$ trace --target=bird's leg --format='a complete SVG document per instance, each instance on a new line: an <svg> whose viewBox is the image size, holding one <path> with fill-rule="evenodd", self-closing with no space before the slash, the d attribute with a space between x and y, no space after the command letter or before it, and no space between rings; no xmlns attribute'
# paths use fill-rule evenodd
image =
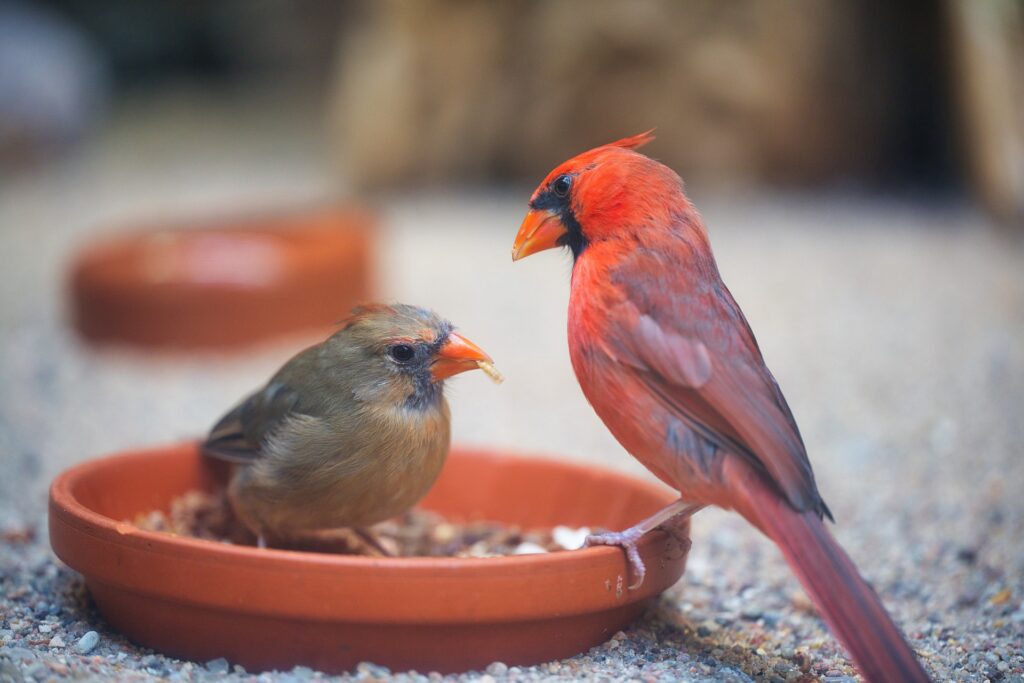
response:
<svg viewBox="0 0 1024 683"><path fill-rule="evenodd" d="M267 543L266 538L262 533L257 535L257 547L261 549L267 549Z"/></svg>
<svg viewBox="0 0 1024 683"><path fill-rule="evenodd" d="M364 529L354 528L352 530L356 535L373 548L381 553L385 557L392 557L395 555L388 550L368 531Z"/></svg>
<svg viewBox="0 0 1024 683"><path fill-rule="evenodd" d="M646 569L637 549L637 543L646 533L667 522L672 521L676 523L691 516L706 505L700 504L691 504L681 499L668 505L632 527L619 532L609 532L588 535L585 542L585 547L597 545L616 545L622 547L626 554L631 568L636 577L635 582L629 586L630 591L639 588L644 581Z"/></svg>
<svg viewBox="0 0 1024 683"><path fill-rule="evenodd" d="M679 543L688 549L690 545L688 534L689 529L687 523L690 518L706 505L693 505L691 509L686 509L681 513L674 516L666 520L657 527L674 537Z"/></svg>

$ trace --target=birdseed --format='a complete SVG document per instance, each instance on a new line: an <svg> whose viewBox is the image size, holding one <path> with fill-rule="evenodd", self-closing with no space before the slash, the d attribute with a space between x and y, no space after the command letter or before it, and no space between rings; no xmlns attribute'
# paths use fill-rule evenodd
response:
<svg viewBox="0 0 1024 683"><path fill-rule="evenodd" d="M554 552L580 548L589 528L522 529L517 526L485 521L460 522L446 519L437 513L414 508L399 517L373 526L368 531L389 556L404 557L420 556L435 557L487 557ZM195 490L172 499L167 511L152 510L127 521L144 530L238 545L255 545L256 539L234 516L224 492L211 493ZM381 551L352 530L339 529L314 532L299 537L272 541L270 547L354 555L382 555Z"/></svg>

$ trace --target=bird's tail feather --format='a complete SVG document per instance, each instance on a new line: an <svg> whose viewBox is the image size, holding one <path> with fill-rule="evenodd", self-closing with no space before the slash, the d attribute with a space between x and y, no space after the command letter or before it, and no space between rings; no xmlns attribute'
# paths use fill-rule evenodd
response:
<svg viewBox="0 0 1024 683"><path fill-rule="evenodd" d="M860 575L853 563L826 528L822 520L813 512L797 512L787 503L763 476L752 470L746 470L738 479L736 509L777 544L792 569L838 640L846 647L867 682L909 681L913 682L930 680L917 658L873 590Z"/></svg>

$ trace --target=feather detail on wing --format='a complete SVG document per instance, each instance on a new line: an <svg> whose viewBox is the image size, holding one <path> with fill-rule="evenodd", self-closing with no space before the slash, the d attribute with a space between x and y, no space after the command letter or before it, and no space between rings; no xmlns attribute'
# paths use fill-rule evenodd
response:
<svg viewBox="0 0 1024 683"><path fill-rule="evenodd" d="M752 332L724 284L713 295L676 299L665 293L665 304L632 295L627 285L625 299L609 317L619 322L609 344L620 361L633 367L644 384L672 415L717 447L745 458L770 476L794 508L832 517L816 489L813 474L797 425L771 373L764 364ZM647 266L640 273L666 272ZM621 284L630 278L616 278Z"/></svg>
<svg viewBox="0 0 1024 683"><path fill-rule="evenodd" d="M299 409L299 395L283 383L274 382L251 395L218 421L203 444L202 449L205 454L220 459L238 463L248 463L260 457L264 440L291 415Z"/></svg>

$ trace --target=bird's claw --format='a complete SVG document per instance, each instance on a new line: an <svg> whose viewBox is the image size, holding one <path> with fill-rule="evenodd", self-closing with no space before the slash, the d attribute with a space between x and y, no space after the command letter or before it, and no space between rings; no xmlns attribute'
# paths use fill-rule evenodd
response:
<svg viewBox="0 0 1024 683"><path fill-rule="evenodd" d="M628 590L636 590L643 584L646 573L646 568L637 548L637 544L644 534L638 530L628 529L621 532L609 532L588 535L585 541L585 547L591 547L597 545L613 545L621 547L626 554L632 572L636 578L634 582L628 586Z"/></svg>

